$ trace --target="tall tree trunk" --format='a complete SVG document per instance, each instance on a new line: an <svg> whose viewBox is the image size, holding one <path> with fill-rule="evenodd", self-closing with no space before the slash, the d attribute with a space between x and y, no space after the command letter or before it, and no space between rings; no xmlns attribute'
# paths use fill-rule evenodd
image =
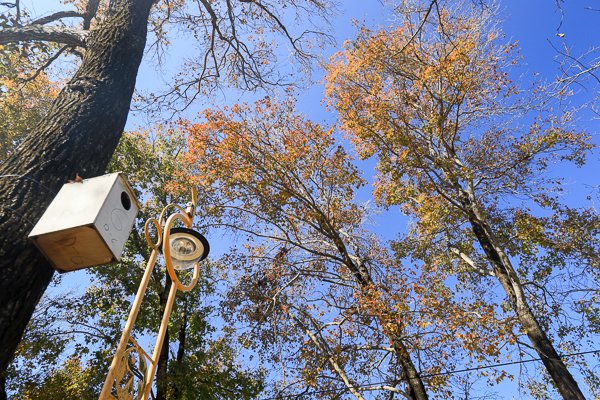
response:
<svg viewBox="0 0 600 400"><path fill-rule="evenodd" d="M511 305L534 348L539 356L556 385L558 391L565 400L586 400L572 375L556 351L553 344L539 324L528 303L519 278L510 261L504 252L491 228L485 224L477 208L470 200L467 193L461 190L460 197L462 205L470 211L469 220L474 233L483 249L497 277L508 297Z"/></svg>
<svg viewBox="0 0 600 400"><path fill-rule="evenodd" d="M156 385L157 391L156 400L166 400L167 382L166 378L167 374L169 355L169 331L167 326L165 337L161 349L157 365L156 376ZM166 274L165 288L159 295L159 306L161 319L164 313L168 299L169 293L173 282L168 274Z"/></svg>
<svg viewBox="0 0 600 400"><path fill-rule="evenodd" d="M180 363L182 362L185 354L186 344L186 336L188 313L188 299L186 294L184 293L183 301L181 306L182 310L181 313L182 323L179 330L178 335L178 349L176 357L176 361ZM172 391L172 395L174 399L179 399L181 395L178 388L176 384L172 383L171 386Z"/></svg>
<svg viewBox="0 0 600 400"><path fill-rule="evenodd" d="M103 174L124 129L139 67L145 46L149 13L155 0L112 0L105 20L98 28L91 31L82 65L71 80L63 89L35 130L5 163L0 166L0 175L20 175L33 180L2 176L0 180L0 375L5 372L37 303L55 273L45 258L26 237L31 230L62 185L78 173L85 178Z"/></svg>
<svg viewBox="0 0 600 400"><path fill-rule="evenodd" d="M401 364L405 379L409 389L408 393L410 400L428 400L429 398L424 384L411 358L409 353L400 336L401 330L398 325L386 321L384 317L380 317L379 320L385 331L386 336L392 345L395 354ZM327 228L322 222L319 226L328 233L327 236L332 237L346 265L354 277L357 283L365 296L373 298L377 302L378 296L373 296L373 291L377 290L374 286L374 282L367 267L362 262L357 264L351 258L345 245L339 236L338 232L332 227Z"/></svg>
<svg viewBox="0 0 600 400"><path fill-rule="evenodd" d="M386 327L387 335L393 347L395 353L402 367L404 378L407 381L409 389L408 395L410 400L428 400L428 395L423 382L402 340L389 331L396 328L392 326Z"/></svg>
<svg viewBox="0 0 600 400"><path fill-rule="evenodd" d="M179 343L177 355L177 362L182 362L183 358L185 354L186 338L186 334L188 313L187 307L188 301L187 297L184 292L181 316L182 318L182 324L179 331L178 339Z"/></svg>

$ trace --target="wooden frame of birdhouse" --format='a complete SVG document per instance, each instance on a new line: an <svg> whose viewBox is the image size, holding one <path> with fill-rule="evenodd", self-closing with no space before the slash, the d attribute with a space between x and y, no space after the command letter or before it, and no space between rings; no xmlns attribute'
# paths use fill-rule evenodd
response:
<svg viewBox="0 0 600 400"><path fill-rule="evenodd" d="M62 273L115 262L119 260L140 207L133 191L122 172L118 172L76 182L68 183L63 186L31 232L29 237L46 257L57 271Z"/></svg>

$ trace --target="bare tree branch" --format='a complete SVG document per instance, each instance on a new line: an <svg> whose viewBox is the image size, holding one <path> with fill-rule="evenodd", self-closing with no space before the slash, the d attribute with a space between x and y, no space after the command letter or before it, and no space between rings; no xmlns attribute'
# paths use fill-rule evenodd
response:
<svg viewBox="0 0 600 400"><path fill-rule="evenodd" d="M100 0L88 0L86 7L84 19L83 28L85 30L89 30L90 26L91 20L96 14L99 6Z"/></svg>
<svg viewBox="0 0 600 400"><path fill-rule="evenodd" d="M35 40L60 43L75 47L87 47L87 40L89 36L89 32L76 29L57 27L53 27L38 25L31 25L25 27L11 28L0 30L0 44L4 44L16 42Z"/></svg>
<svg viewBox="0 0 600 400"><path fill-rule="evenodd" d="M34 80L38 75L48 67L66 50L70 47L68 46L64 46L55 54L44 63L41 67L36 70L34 74L27 78L26 78L19 80L23 83L25 83Z"/></svg>
<svg viewBox="0 0 600 400"><path fill-rule="evenodd" d="M307 57L308 55L303 51L296 46L296 43L302 36L298 38L294 39L290 34L283 23L280 20L280 19L261 3L259 1L251 0L243 0L243 2L256 4L259 8L265 12L270 18L274 20L276 24L283 32L294 49L302 57Z"/></svg>
<svg viewBox="0 0 600 400"><path fill-rule="evenodd" d="M89 0L86 6L86 10L84 12L78 11L65 11L57 12L45 17L40 18L31 23L30 25L44 25L58 20L64 18L84 18L83 30L89 30L91 19L95 16L99 6L100 0Z"/></svg>
<svg viewBox="0 0 600 400"><path fill-rule="evenodd" d="M464 262L470 266L470 270L479 274L483 276L489 276L496 277L495 271L490 270L484 266L479 265L475 262L466 254L462 252L457 248L449 244L449 250L453 253L460 257Z"/></svg>
<svg viewBox="0 0 600 400"><path fill-rule="evenodd" d="M419 26L412 36L398 53L398 54L402 54L407 47L414 41L417 36L422 30L425 23L426 23L429 16L432 10L434 5L437 5L437 0L432 0L429 5L425 14Z"/></svg>
<svg viewBox="0 0 600 400"><path fill-rule="evenodd" d="M84 12L76 11L61 11L38 19L32 22L30 25L44 25L58 20L62 18L70 18L77 17L84 18L86 14Z"/></svg>

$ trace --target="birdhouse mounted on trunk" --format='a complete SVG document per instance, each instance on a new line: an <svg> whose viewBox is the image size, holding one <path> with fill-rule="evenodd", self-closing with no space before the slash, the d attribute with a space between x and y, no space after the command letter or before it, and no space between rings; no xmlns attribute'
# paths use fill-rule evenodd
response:
<svg viewBox="0 0 600 400"><path fill-rule="evenodd" d="M48 259L56 270L62 273L118 261L120 258L139 209L139 204L123 173L118 172L63 185L61 189L31 232L29 237Z"/></svg>

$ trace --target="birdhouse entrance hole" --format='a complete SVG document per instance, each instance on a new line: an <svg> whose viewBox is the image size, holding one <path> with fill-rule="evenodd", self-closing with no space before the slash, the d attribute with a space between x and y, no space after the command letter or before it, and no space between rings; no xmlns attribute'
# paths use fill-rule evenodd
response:
<svg viewBox="0 0 600 400"><path fill-rule="evenodd" d="M127 192L123 191L121 194L121 203L124 209L128 211L131 207L131 201L129 195L128 196Z"/></svg>

